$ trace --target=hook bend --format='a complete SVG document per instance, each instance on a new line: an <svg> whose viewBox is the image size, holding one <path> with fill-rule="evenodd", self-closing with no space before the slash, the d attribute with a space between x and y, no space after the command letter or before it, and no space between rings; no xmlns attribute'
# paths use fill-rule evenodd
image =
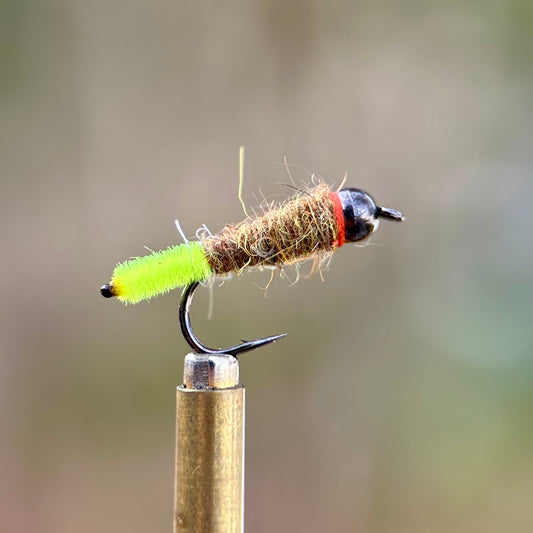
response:
<svg viewBox="0 0 533 533"><path fill-rule="evenodd" d="M277 335L244 342L241 344L222 349L212 349L207 347L198 340L192 328L190 320L190 308L195 291L200 283L194 282L187 287L184 291L181 298L179 308L179 317L180 327L186 341L196 353L204 354L217 355L227 354L235 357L242 353L253 350L262 346L273 342L285 336L286 334Z"/></svg>

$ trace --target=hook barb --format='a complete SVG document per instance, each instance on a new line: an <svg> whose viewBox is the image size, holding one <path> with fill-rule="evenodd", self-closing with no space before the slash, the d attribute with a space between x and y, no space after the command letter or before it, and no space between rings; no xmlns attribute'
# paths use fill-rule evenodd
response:
<svg viewBox="0 0 533 533"><path fill-rule="evenodd" d="M182 333L186 341L196 353L215 355L220 355L227 354L235 357L240 354L260 347L273 342L285 336L286 334L277 335L253 340L251 341L245 341L241 344L222 349L212 349L207 347L198 340L192 328L190 320L190 309L194 293L200 283L194 282L185 289L181 298L179 308L179 320Z"/></svg>

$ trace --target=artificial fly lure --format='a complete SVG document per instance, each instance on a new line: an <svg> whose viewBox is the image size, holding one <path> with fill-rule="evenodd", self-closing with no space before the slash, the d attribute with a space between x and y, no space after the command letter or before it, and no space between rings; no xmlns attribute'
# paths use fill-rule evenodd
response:
<svg viewBox="0 0 533 533"><path fill-rule="evenodd" d="M333 192L324 183L313 188L304 190L278 207L270 210L255 219L248 218L236 225L226 225L219 235L210 235L145 256L128 260L116 266L110 283L101 286L101 294L107 298L115 297L126 303L137 303L179 287L187 287L180 308L180 321L185 338L196 351L207 353L240 353L279 338L279 336L261 339L223 350L211 350L202 345L193 334L189 320L189 308L193 293L199 283L215 276L223 276L232 273L240 274L247 267L283 267L311 257L336 251L346 243L353 243L365 240L378 228L380 219L404 221L403 215L395 210L378 206L369 194L359 189L346 188Z"/></svg>

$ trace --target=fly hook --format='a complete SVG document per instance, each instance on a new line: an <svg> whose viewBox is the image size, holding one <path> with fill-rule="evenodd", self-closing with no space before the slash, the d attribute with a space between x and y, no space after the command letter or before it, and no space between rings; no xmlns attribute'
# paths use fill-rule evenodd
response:
<svg viewBox="0 0 533 533"><path fill-rule="evenodd" d="M222 349L212 349L207 347L200 342L193 331L190 320L190 308L195 291L200 283L194 282L189 285L184 291L181 298L179 308L179 319L181 330L187 342L196 353L218 355L228 354L236 357L240 354L257 348L275 341L285 336L287 334L282 334L254 340L250 341L246 341L241 344Z"/></svg>

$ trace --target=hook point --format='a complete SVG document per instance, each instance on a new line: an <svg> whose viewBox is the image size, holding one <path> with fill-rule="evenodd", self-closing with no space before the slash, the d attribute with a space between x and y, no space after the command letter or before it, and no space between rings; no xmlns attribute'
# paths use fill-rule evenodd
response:
<svg viewBox="0 0 533 533"><path fill-rule="evenodd" d="M182 333L187 342L195 352L204 354L219 355L227 354L235 357L240 354L274 342L287 335L283 334L243 342L242 344L233 346L223 349L212 349L207 347L198 340L192 328L190 320L190 308L195 291L199 285L197 281L185 288L179 306L179 320Z"/></svg>

